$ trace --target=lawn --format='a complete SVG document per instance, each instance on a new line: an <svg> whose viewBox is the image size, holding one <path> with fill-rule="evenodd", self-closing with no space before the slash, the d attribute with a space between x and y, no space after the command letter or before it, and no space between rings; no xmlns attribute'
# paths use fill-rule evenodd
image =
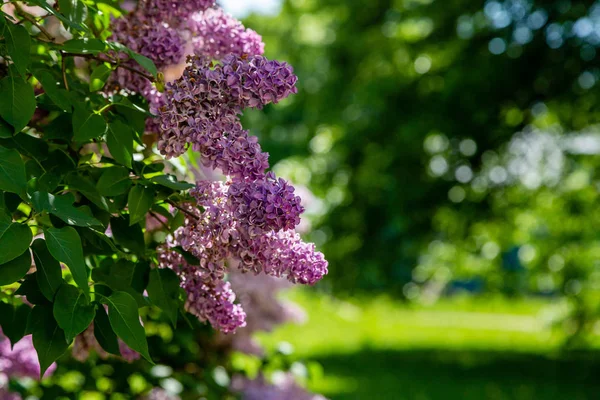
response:
<svg viewBox="0 0 600 400"><path fill-rule="evenodd" d="M283 326L271 334L259 337L263 344L272 350L285 341L293 346L295 356L306 361L317 361L323 368L323 374L313 374L307 383L310 389L324 394L333 400L368 399L420 400L451 399L473 400L488 399L504 400L509 399L600 399L600 357L594 352L581 352L575 355L561 352L562 333L551 327L551 322L565 307L561 304L538 300L468 299L460 298L427 307L406 305L382 296L368 299L356 299L351 302L337 300L329 296L306 291L295 291L288 296L307 310L309 321L301 326Z"/></svg>

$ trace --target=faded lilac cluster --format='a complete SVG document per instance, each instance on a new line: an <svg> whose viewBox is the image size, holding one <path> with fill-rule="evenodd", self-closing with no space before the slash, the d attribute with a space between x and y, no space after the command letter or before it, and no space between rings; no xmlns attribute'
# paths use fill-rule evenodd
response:
<svg viewBox="0 0 600 400"><path fill-rule="evenodd" d="M236 331L236 335L218 335L217 339L219 344L240 352L262 356L264 352L261 346L254 338L254 334L259 331L269 332L278 325L287 322L293 322L298 323L303 322L306 318L304 311L294 303L281 299L279 292L290 287L290 282L284 279L261 274L257 275L247 274L236 268L231 268L228 273L228 277L241 305L246 312L246 326Z"/></svg>
<svg viewBox="0 0 600 400"><path fill-rule="evenodd" d="M288 373L275 382L271 383L261 374L255 379L251 380L247 378L239 376L234 377L232 384L232 389L242 394L242 399L247 400L326 400L323 396L314 394L307 391L296 383L294 377Z"/></svg>
<svg viewBox="0 0 600 400"><path fill-rule="evenodd" d="M210 9L192 16L188 23L193 38L192 41L194 48L198 54L209 56L216 59L221 59L227 55L232 54L240 56L245 55L260 55L264 53L264 44L260 35L253 30L245 28L241 22L219 8L214 9Z"/></svg>
<svg viewBox="0 0 600 400"><path fill-rule="evenodd" d="M0 328L0 374L4 374L7 378L21 378L26 377L35 379L39 379L40 373L40 366L38 360L37 354L34 348L31 335L26 336L12 346L12 350L10 340L5 337ZM56 364L52 364L45 373L45 376L50 376L56 368Z"/></svg>
<svg viewBox="0 0 600 400"><path fill-rule="evenodd" d="M188 144L192 144L194 150L199 152L204 163L223 170L224 174L231 175L239 173L239 164L255 164L259 169L253 172L257 175L263 174L267 156L263 155L257 142L244 132L239 121L239 116L244 108L261 108L268 103L276 103L297 91L295 84L297 79L290 64L271 60L259 55L244 57L231 54L224 57L221 63L215 64L208 58L201 56L191 57L182 77L169 84L165 94L164 105L159 109L160 129L158 148L168 158L183 154Z"/></svg>
<svg viewBox="0 0 600 400"><path fill-rule="evenodd" d="M166 248L159 252L159 262L161 267L172 268L180 278L182 288L186 291L187 295L185 307L187 311L196 316L202 321L207 321L215 328L225 333L234 332L237 328L245 326L245 312L239 304L235 304L235 294L231 289L230 283L222 280L222 270L210 271L210 265L204 268L189 264L182 255L173 250Z"/></svg>

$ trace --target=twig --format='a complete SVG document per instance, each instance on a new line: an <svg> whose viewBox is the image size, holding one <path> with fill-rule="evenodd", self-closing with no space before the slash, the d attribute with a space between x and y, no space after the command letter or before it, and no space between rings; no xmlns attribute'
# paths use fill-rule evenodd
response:
<svg viewBox="0 0 600 400"><path fill-rule="evenodd" d="M178 205L170 200L165 200L165 202L166 202L179 210L194 218L195 219L199 219L199 217L198 216L183 208Z"/></svg>
<svg viewBox="0 0 600 400"><path fill-rule="evenodd" d="M121 63L117 61L112 60L105 57L101 57L100 55L86 54L79 54L66 52L62 52L63 57L79 57L89 59L94 59L103 62L109 63L117 68L122 68L130 71L140 75L152 82L155 80L153 76L145 73L137 69Z"/></svg>
<svg viewBox="0 0 600 400"><path fill-rule="evenodd" d="M62 74L65 87L67 91L69 91L69 87L67 79L66 70L66 60L63 56L61 61L62 67Z"/></svg>
<svg viewBox="0 0 600 400"><path fill-rule="evenodd" d="M24 19L31 23L45 35L49 40L53 42L57 39L53 36L41 25L36 21L36 19L22 9L22 7L16 2L15 2L11 4L13 4L16 10Z"/></svg>
<svg viewBox="0 0 600 400"><path fill-rule="evenodd" d="M158 216L155 212L150 210L149 212L152 216L155 219L159 222L160 222L163 227L169 232L171 232L171 228L166 224L159 218L161 216Z"/></svg>

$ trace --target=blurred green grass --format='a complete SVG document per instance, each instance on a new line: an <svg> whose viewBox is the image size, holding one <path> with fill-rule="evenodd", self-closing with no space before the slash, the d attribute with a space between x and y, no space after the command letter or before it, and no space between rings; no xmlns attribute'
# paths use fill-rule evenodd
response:
<svg viewBox="0 0 600 400"><path fill-rule="evenodd" d="M457 298L440 302L433 306L414 306L396 302L385 296L342 301L309 291L294 291L288 297L307 311L309 319L306 324L299 326L288 324L267 335L258 337L268 349L274 350L282 342L289 342L294 348L294 355L304 361L316 361L322 365L324 373L310 377L308 387L334 400L367 399L433 400L438 399L600 399L600 359L595 351L563 353L560 348L564 338L561 329L553 329L551 322L564 308L564 304L542 300L507 300L500 298Z"/></svg>

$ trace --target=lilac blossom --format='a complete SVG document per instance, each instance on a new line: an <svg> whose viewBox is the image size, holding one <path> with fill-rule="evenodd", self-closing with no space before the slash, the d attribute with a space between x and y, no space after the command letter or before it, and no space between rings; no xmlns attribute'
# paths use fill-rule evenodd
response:
<svg viewBox="0 0 600 400"><path fill-rule="evenodd" d="M216 143L222 136L245 139L238 118L243 108L261 108L268 103L276 103L297 90L295 86L297 78L288 64L269 60L259 55L246 58L228 54L221 63L215 65L207 58L195 56L189 58L189 64L182 77L167 85L165 104L159 110L160 126L162 131L158 143L159 150L168 157L178 156L184 152L188 143L193 143L196 151L200 151L202 157L211 156L202 152L202 147ZM229 150L235 151L239 148L244 149L252 144L241 144ZM244 154L232 154L241 158ZM215 160L215 164L219 165L219 160Z"/></svg>
<svg viewBox="0 0 600 400"><path fill-rule="evenodd" d="M246 29L241 22L236 19L219 8L213 8L200 13L194 14L189 20L188 25L193 37L192 40L196 54L202 55L217 59L221 59L230 53L238 56L247 55L262 55L264 52L264 44L261 36L251 29Z"/></svg>
<svg viewBox="0 0 600 400"><path fill-rule="evenodd" d="M205 270L199 266L190 265L182 255L173 250L164 247L159 253L160 266L171 268L180 276L181 287L188 293L185 305L186 310L197 317L202 321L207 321L215 328L225 333L234 332L237 328L245 326L245 314L240 305L234 303L235 295L231 288L230 283L220 279L209 271Z"/></svg>

